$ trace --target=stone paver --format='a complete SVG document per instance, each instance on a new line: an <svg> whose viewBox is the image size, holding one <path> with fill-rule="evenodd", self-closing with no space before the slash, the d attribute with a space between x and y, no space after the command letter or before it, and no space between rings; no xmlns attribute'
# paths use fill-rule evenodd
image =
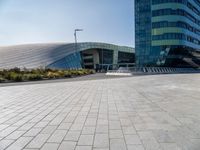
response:
<svg viewBox="0 0 200 150"><path fill-rule="evenodd" d="M67 150L65 149L70 150L74 150L76 146L76 142L64 141L63 141L60 146L59 149L60 150Z"/></svg>
<svg viewBox="0 0 200 150"><path fill-rule="evenodd" d="M70 82L41 84L0 87L0 150L96 150L170 150L200 150L200 144L200 74L191 74L183 75L167 75L141 76L125 78L121 78Z"/></svg>
<svg viewBox="0 0 200 150"><path fill-rule="evenodd" d="M48 140L48 142L57 143L61 143L65 136L67 132L66 130L56 130L51 136Z"/></svg>
<svg viewBox="0 0 200 150"><path fill-rule="evenodd" d="M42 148L41 150L57 150L59 146L59 144L51 143L45 143L45 144Z"/></svg>
<svg viewBox="0 0 200 150"><path fill-rule="evenodd" d="M110 149L113 150L126 150L127 149L124 139L111 139L110 142Z"/></svg>
<svg viewBox="0 0 200 150"><path fill-rule="evenodd" d="M16 140L13 144L10 144L12 145L8 147L7 150L20 150L24 148L32 139L32 137L20 137L20 138Z"/></svg>
<svg viewBox="0 0 200 150"><path fill-rule="evenodd" d="M92 146L93 145L93 141L94 135L81 135L78 142L78 145L91 145Z"/></svg>
<svg viewBox="0 0 200 150"><path fill-rule="evenodd" d="M69 131L65 137L64 140L69 141L78 141L79 137L80 137L80 133L82 132L78 131Z"/></svg>
<svg viewBox="0 0 200 150"><path fill-rule="evenodd" d="M1 140L0 143L0 149L2 149L2 150L9 146L10 144L14 142L14 140Z"/></svg>
<svg viewBox="0 0 200 150"><path fill-rule="evenodd" d="M92 150L92 147L90 146L78 146L74 149L77 150Z"/></svg>
<svg viewBox="0 0 200 150"><path fill-rule="evenodd" d="M37 148L41 148L46 142L50 135L48 134L38 134L27 146L27 148L33 148L31 149Z"/></svg>

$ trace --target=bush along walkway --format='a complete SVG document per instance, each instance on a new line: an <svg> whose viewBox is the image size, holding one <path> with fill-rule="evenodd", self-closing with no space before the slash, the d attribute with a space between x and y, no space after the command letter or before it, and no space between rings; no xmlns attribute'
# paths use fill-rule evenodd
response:
<svg viewBox="0 0 200 150"><path fill-rule="evenodd" d="M14 69L4 70L0 71L0 83L13 82L31 81L46 80L51 79L55 79L68 78L81 76L85 75L94 74L95 72L96 71L87 69L69 70L63 70L45 69L31 69L33 70L25 69L21 70L20 68L12 68Z"/></svg>

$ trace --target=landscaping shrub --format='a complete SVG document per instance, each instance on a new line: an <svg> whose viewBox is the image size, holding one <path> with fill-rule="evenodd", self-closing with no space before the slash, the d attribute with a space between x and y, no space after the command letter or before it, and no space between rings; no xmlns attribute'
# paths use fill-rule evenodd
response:
<svg viewBox="0 0 200 150"><path fill-rule="evenodd" d="M72 73L68 70L64 70L63 73L64 71L64 77L68 77L66 78L72 77Z"/></svg>
<svg viewBox="0 0 200 150"><path fill-rule="evenodd" d="M31 81L42 80L43 78L44 77L40 74L24 74L23 77L23 79L27 81Z"/></svg>
<svg viewBox="0 0 200 150"><path fill-rule="evenodd" d="M9 80L17 82L21 82L23 80L23 76L24 75L13 72L10 72L12 73L8 74L8 80Z"/></svg>
<svg viewBox="0 0 200 150"><path fill-rule="evenodd" d="M60 78L59 73L50 71L48 73L47 71L46 77L49 79L53 79Z"/></svg>
<svg viewBox="0 0 200 150"><path fill-rule="evenodd" d="M95 70L88 70L88 74L95 74L96 73Z"/></svg>
<svg viewBox="0 0 200 150"><path fill-rule="evenodd" d="M15 68L9 70L10 72L19 73L21 72L20 68L15 67Z"/></svg>
<svg viewBox="0 0 200 150"><path fill-rule="evenodd" d="M44 74L45 72L46 71L41 69L37 68L39 69L33 69L29 72L32 74Z"/></svg>
<svg viewBox="0 0 200 150"><path fill-rule="evenodd" d="M0 76L0 83L4 82L6 80L4 78Z"/></svg>
<svg viewBox="0 0 200 150"><path fill-rule="evenodd" d="M84 75L91 74L95 73L94 70L83 69L75 70L65 70L47 69L41 69L43 68L29 70L25 68L21 70L19 69L21 68L12 68L14 69L6 70L1 70L0 73L0 82L11 81L19 82L22 81L32 81L46 79L51 79L66 78L78 76Z"/></svg>
<svg viewBox="0 0 200 150"><path fill-rule="evenodd" d="M58 73L60 78L66 77L65 76L65 72L61 70L57 71L57 73Z"/></svg>

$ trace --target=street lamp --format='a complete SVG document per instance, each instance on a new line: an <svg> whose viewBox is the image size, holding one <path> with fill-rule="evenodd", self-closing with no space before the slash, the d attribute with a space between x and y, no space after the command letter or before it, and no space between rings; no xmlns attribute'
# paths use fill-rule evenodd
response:
<svg viewBox="0 0 200 150"><path fill-rule="evenodd" d="M77 45L77 32L83 31L83 29L75 29L74 32L75 42Z"/></svg>
<svg viewBox="0 0 200 150"><path fill-rule="evenodd" d="M77 40L77 32L83 31L83 29L75 29L74 31L75 43L75 47L76 55L78 58L78 53Z"/></svg>

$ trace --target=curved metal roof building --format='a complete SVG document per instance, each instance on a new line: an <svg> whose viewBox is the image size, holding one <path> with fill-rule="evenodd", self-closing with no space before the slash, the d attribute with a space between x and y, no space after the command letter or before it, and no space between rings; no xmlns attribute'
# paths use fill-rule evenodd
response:
<svg viewBox="0 0 200 150"><path fill-rule="evenodd" d="M66 44L68 43L62 43L40 44L32 44L12 46L0 47L0 68L7 68L5 69L17 67L22 68L37 68L41 67L56 68L64 69L71 68L81 68L84 66L87 68L94 68L98 64L116 64L120 62L133 62L134 50L133 48L124 46L120 46L104 43L87 42L81 43L76 44L72 43Z"/></svg>

